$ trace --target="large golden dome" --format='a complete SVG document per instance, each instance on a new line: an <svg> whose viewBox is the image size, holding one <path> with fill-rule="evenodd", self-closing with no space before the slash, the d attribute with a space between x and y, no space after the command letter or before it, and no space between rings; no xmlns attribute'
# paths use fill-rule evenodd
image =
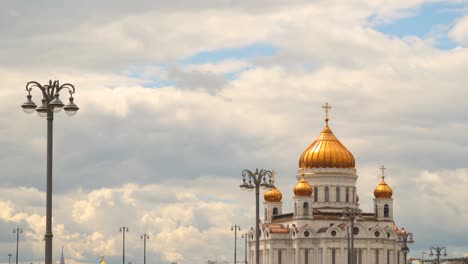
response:
<svg viewBox="0 0 468 264"><path fill-rule="evenodd" d="M355 168L355 160L353 155L336 137L328 126L328 118L326 118L326 126L312 144L304 151L299 159L299 169L316 168Z"/></svg>
<svg viewBox="0 0 468 264"><path fill-rule="evenodd" d="M267 191L264 193L264 197L265 201L270 202L281 202L282 198L282 194L279 190L279 189L275 187L275 188L272 189Z"/></svg>
<svg viewBox="0 0 468 264"><path fill-rule="evenodd" d="M297 196L311 196L313 192L312 186L306 181L303 174L300 181L297 184L294 188L294 194Z"/></svg>
<svg viewBox="0 0 468 264"><path fill-rule="evenodd" d="M375 198L392 198L393 192L390 186L385 182L384 177L383 175L382 178L379 184L374 191L374 194Z"/></svg>

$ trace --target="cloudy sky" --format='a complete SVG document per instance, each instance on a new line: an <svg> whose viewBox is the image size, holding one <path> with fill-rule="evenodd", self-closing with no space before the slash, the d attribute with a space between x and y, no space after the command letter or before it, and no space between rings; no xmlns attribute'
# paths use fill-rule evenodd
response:
<svg viewBox="0 0 468 264"><path fill-rule="evenodd" d="M411 256L419 256L431 246L446 246L449 256L468 255L468 192L468 103L468 1L380 0L313 1L273 0L73 1L25 1L1 0L0 5L0 164L2 168L0 188L0 263L8 263L8 253L15 255L16 237L11 231L18 226L25 231L20 237L20 263L43 262L45 222L45 191L46 121L35 114L26 116L19 106L26 100L25 83L31 79L45 84L50 78L73 83L77 89L75 101L81 108L77 116L70 118L61 112L54 121L54 259L59 261L61 245L68 263L97 263L103 253L111 264L121 261L122 236L118 227L128 226L126 260L142 264L143 246L140 234L148 233L148 263L202 263L208 259L232 260L234 235L230 225L239 224L244 232L253 225L254 196L239 191L242 169L268 168L277 170L277 184L283 193L285 212L290 211L298 159L303 150L312 142L324 125L321 106L327 100L332 106L330 126L345 145L354 153L359 177L358 188L362 209L372 211L373 190L379 181L379 164L387 166L387 181L394 189L396 224L414 232L416 243L411 246ZM239 239L239 258L243 259L243 240ZM33 92L33 101L40 102L38 90Z"/></svg>

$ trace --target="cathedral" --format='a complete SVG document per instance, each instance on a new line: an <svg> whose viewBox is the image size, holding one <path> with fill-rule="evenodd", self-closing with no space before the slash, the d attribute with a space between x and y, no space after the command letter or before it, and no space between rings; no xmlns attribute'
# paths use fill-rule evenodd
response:
<svg viewBox="0 0 468 264"><path fill-rule="evenodd" d="M277 187L264 192L264 217L260 225L260 250L259 255L261 264L348 264L348 257L352 258L354 264L405 264L405 255L402 251L403 244L399 238L405 229L399 230L393 221L393 192L391 188L385 181L383 165L381 179L374 191L374 212L362 212L359 208L359 199L356 186L358 177L353 154L338 140L329 126L328 110L330 106L326 103L324 107L326 113L325 126L313 143L300 155L298 167L297 182L293 190L293 212L283 213L282 200L283 195ZM351 240L349 224L352 222L343 215L346 210L352 210L359 213L355 220L353 229L354 253L348 255ZM249 233L249 263L255 263L255 230L251 229Z"/></svg>

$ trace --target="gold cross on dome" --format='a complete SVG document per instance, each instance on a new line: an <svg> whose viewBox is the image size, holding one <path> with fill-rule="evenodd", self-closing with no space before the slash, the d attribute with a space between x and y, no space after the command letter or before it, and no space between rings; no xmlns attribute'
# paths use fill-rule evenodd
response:
<svg viewBox="0 0 468 264"><path fill-rule="evenodd" d="M385 173L384 173L387 168L385 168L383 164L382 166L381 164L380 169L382 173L382 179L385 175Z"/></svg>
<svg viewBox="0 0 468 264"><path fill-rule="evenodd" d="M273 169L271 173L272 173L272 178L271 176L272 182L273 185L275 180L275 178L274 180L276 173L275 169L274 171Z"/></svg>
<svg viewBox="0 0 468 264"><path fill-rule="evenodd" d="M327 102L324 103L326 104L321 107L325 110L325 120L328 125L329 116L328 114L330 109L332 108L331 105L327 104L329 103Z"/></svg>

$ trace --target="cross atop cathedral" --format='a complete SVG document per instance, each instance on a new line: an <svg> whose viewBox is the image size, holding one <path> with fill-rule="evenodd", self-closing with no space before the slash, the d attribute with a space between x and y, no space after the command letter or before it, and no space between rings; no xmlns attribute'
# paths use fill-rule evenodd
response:
<svg viewBox="0 0 468 264"><path fill-rule="evenodd" d="M272 177L271 176L272 182L273 185L275 181L275 179L276 171L274 170L271 171Z"/></svg>
<svg viewBox="0 0 468 264"><path fill-rule="evenodd" d="M382 173L382 178L386 177L385 176L385 170L388 169L383 166L385 165L381 165L380 168L380 169Z"/></svg>
<svg viewBox="0 0 468 264"><path fill-rule="evenodd" d="M332 108L331 105L327 104L329 103L327 102L324 103L326 104L321 107L325 110L325 120L328 126L329 117L328 114L330 109Z"/></svg>

